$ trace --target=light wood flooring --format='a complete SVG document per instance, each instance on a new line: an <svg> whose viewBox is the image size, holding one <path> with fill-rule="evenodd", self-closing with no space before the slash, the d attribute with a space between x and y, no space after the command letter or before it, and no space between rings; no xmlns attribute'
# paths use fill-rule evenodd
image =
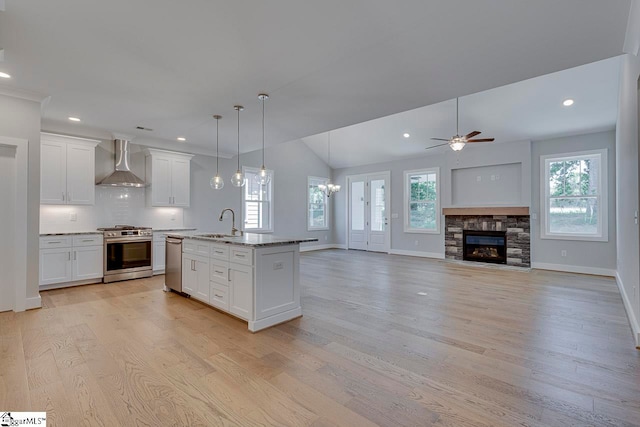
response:
<svg viewBox="0 0 640 427"><path fill-rule="evenodd" d="M0 410L46 410L51 426L198 426L465 426L566 425L609 426L640 425L640 361L614 280L601 277L538 271L524 272L472 267L443 261L330 249L301 255L303 318L254 334L247 332L246 324L191 300L161 290L164 276L104 285L93 285L42 292L43 310L0 314Z"/></svg>

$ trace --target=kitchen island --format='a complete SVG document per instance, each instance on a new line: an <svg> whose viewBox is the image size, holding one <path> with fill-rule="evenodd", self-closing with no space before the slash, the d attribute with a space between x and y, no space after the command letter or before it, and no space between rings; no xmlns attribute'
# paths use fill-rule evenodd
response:
<svg viewBox="0 0 640 427"><path fill-rule="evenodd" d="M255 332L301 316L299 269L299 243L317 241L313 238L285 238L262 234L247 233L243 236L230 236L218 234L197 232L175 233L166 233L168 238L182 239L182 283L181 292L193 298L248 322L248 330Z"/></svg>

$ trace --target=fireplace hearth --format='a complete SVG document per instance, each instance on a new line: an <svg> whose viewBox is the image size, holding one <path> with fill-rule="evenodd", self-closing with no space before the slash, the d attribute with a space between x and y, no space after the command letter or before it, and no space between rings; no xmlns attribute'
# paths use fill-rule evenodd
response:
<svg viewBox="0 0 640 427"><path fill-rule="evenodd" d="M502 264L506 264L507 258L506 254L507 242L506 233L499 231L485 231L463 230L463 260Z"/></svg>

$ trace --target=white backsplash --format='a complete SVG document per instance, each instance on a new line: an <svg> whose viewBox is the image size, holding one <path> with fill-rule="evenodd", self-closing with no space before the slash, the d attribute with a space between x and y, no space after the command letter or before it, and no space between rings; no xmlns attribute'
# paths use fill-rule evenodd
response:
<svg viewBox="0 0 640 427"><path fill-rule="evenodd" d="M119 224L125 225L144 226L155 228L179 228L184 226L183 215L183 208L170 208L146 207L145 188L95 187L95 206L55 205L40 205L40 233L91 231L101 227L109 227Z"/></svg>

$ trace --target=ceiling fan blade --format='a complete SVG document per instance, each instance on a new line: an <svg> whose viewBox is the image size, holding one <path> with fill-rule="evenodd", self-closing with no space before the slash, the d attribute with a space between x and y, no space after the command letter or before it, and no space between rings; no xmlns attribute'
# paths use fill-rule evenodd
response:
<svg viewBox="0 0 640 427"><path fill-rule="evenodd" d="M450 139L436 138L430 138L431 140L446 141L450 141Z"/></svg>
<svg viewBox="0 0 640 427"><path fill-rule="evenodd" d="M449 145L449 143L444 143L446 144L440 144L433 146L424 148L427 149L436 148L442 146Z"/></svg>
<svg viewBox="0 0 640 427"><path fill-rule="evenodd" d="M468 140L469 139L474 137L480 134L482 132L478 131L473 131L463 137Z"/></svg>
<svg viewBox="0 0 640 427"><path fill-rule="evenodd" d="M487 138L485 139L479 139L469 140L465 141L468 143L481 142L492 142L496 139L492 138Z"/></svg>

